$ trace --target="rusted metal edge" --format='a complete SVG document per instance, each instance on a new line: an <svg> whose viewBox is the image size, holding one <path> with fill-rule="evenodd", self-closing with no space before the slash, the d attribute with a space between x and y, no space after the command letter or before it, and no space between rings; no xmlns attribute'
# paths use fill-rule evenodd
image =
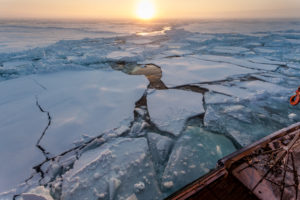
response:
<svg viewBox="0 0 300 200"><path fill-rule="evenodd" d="M228 173L226 169L223 167L216 169L213 171L205 175L199 179L195 181L181 189L177 192L166 198L166 200L184 200L190 197L191 197L198 192L209 185L215 181L216 181L221 178L226 177Z"/></svg>
<svg viewBox="0 0 300 200"><path fill-rule="evenodd" d="M297 123L292 125L286 128L284 128L269 135L235 152L225 157L218 161L218 165L221 167L225 167L226 169L230 169L231 165L244 157L249 155L254 151L260 148L270 142L281 137L296 131L299 130L300 130L300 122Z"/></svg>

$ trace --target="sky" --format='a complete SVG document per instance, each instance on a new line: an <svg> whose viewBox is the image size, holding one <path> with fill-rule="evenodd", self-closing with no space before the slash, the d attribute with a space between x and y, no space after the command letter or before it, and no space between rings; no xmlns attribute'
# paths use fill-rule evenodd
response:
<svg viewBox="0 0 300 200"><path fill-rule="evenodd" d="M211 18L296 18L300 18L300 0L146 0L153 2L155 9L155 18L160 19ZM0 0L0 18L83 18L108 19L131 18L137 18L137 9L139 1L146 1L144 0Z"/></svg>

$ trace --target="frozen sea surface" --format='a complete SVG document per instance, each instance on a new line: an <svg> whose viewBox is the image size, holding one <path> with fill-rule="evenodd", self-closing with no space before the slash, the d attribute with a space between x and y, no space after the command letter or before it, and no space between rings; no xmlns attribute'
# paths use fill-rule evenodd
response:
<svg viewBox="0 0 300 200"><path fill-rule="evenodd" d="M47 75L31 76L0 82L0 87L5 96L1 101L0 109L2 114L0 130L3 135L5 132L5 139L1 140L1 159L3 163L1 166L1 176L0 183L2 188L7 189L21 182L19 181L28 178L32 172L31 168L44 160L76 147L76 143L83 143L104 133L116 129L122 129L126 131L134 117L133 112L135 105L135 101L142 96L147 86L147 80L143 77L133 77L128 81L128 75L121 72L113 71L84 71L82 72L69 72L55 73Z"/></svg>
<svg viewBox="0 0 300 200"><path fill-rule="evenodd" d="M300 85L300 20L272 20L216 21L209 20L197 21L171 21L144 23L129 21L34 21L0 20L0 162L0 199L45 199L49 200L64 199L101 199L140 200L161 199L213 169L219 159L277 130L300 121L300 108L289 106L289 98Z"/></svg>

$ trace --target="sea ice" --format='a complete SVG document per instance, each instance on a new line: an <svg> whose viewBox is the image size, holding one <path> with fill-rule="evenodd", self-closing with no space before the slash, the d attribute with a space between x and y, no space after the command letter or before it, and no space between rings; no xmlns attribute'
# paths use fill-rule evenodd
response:
<svg viewBox="0 0 300 200"><path fill-rule="evenodd" d="M263 21L253 20L240 20L242 21L232 20L225 22L221 20L208 20L204 21L185 23L179 26L180 28L184 28L184 30L197 33L201 33L221 35L232 34L254 35L258 30L262 33L270 34L270 32L277 32L287 30L300 30L300 26L299 23L293 21L283 20L271 21L267 22L262 20Z"/></svg>
<svg viewBox="0 0 300 200"><path fill-rule="evenodd" d="M119 60L134 57L132 56L136 56L135 55L129 52L123 51L116 51L109 53L107 56L108 59L112 59Z"/></svg>
<svg viewBox="0 0 300 200"><path fill-rule="evenodd" d="M162 176L162 188L164 191L173 192L190 183L196 179L209 172L210 170L215 168L218 160L236 150L236 149L230 140L223 135L213 133L206 131L197 125L192 124L187 126L182 135L175 144L170 156L168 163L166 167Z"/></svg>
<svg viewBox="0 0 300 200"><path fill-rule="evenodd" d="M218 159L240 147L247 145L277 130L300 120L300 109L289 105L289 98L299 86L300 52L299 44L300 22L295 20L257 21L221 21L215 20L207 21L150 23L116 22L47 22L31 21L13 22L3 20L0 27L0 90L2 95L0 101L0 159L3 163L0 167L0 199L10 199L17 194L26 198L48 198L49 192L45 185L49 186L53 199L111 199L130 200L163 198L214 168ZM42 136L43 130L46 134L40 139L40 149L36 147L38 139ZM134 76L129 76L112 70L119 70ZM35 165L37 171L30 176ZM26 178L30 178L27 182L20 185ZM42 153L43 148L51 154ZM43 159L54 156L48 161ZM191 123L194 119L199 122Z"/></svg>
<svg viewBox="0 0 300 200"><path fill-rule="evenodd" d="M203 95L199 93L195 93L193 92L174 89L168 90L154 90L148 94L147 99L148 108L151 120L153 121L160 130L167 131L177 136L178 136L183 128L185 123L188 118L197 115L204 113L203 103Z"/></svg>
<svg viewBox="0 0 300 200"><path fill-rule="evenodd" d="M53 200L53 198L50 194L50 193L49 189L47 189L42 186L37 186L39 187L34 188L29 191L25 193L23 193L19 199L20 200Z"/></svg>
<svg viewBox="0 0 300 200"><path fill-rule="evenodd" d="M150 28L139 23L135 24L124 22L100 21L89 22L85 21L84 22L74 21L73 22L67 21L40 21L34 20L34 22L25 20L12 22L8 20L2 20L0 30L1 33L0 38L0 53L21 51L37 47L43 47L54 43L61 40L78 40L86 38L104 38L119 37L134 34L137 32L144 32ZM163 29L164 24L158 24L157 29Z"/></svg>
<svg viewBox="0 0 300 200"><path fill-rule="evenodd" d="M152 162L149 158L149 152L146 138L131 139L127 138L119 138L111 141L98 148L86 152L81 156L79 160L75 162L74 167L63 176L62 198L66 200L74 200L95 199L99 198L99 194L105 194L103 199L126 199L135 194L136 199L151 199L153 198L160 199L161 193L154 175L155 173Z"/></svg>
<svg viewBox="0 0 300 200"><path fill-rule="evenodd" d="M168 87L174 86L183 85L202 82L208 82L221 80L225 79L230 76L242 74L246 74L256 72L250 69L239 67L235 65L231 64L214 62L200 60L191 56L186 56L177 58L168 59L161 59L153 60L152 62L157 65L161 67L163 74L162 80Z"/></svg>
<svg viewBox="0 0 300 200"><path fill-rule="evenodd" d="M288 126L300 120L299 115L300 111L297 109L293 109L289 104L283 102L288 102L287 98L273 96L269 97L265 95L257 95L255 100L246 100L228 104L208 104L207 107L204 119L204 124L206 129L211 130L215 132L222 133L232 138L243 147L250 144L275 131ZM295 118L291 118L288 116L292 113L296 114Z"/></svg>
<svg viewBox="0 0 300 200"><path fill-rule="evenodd" d="M149 147L150 148L152 157L154 161L154 164L162 164L167 161L165 160L167 159L173 143L172 139L169 138L165 136L160 135L155 133L149 132L147 135Z"/></svg>
<svg viewBox="0 0 300 200"><path fill-rule="evenodd" d="M192 57L197 58L201 60L205 60L215 62L223 63L227 63L235 65L241 67L257 70L264 70L271 71L276 70L279 65L272 63L256 63L252 61L254 60L248 60L244 58L238 58L226 56L217 55L219 56L213 55L197 55Z"/></svg>
<svg viewBox="0 0 300 200"><path fill-rule="evenodd" d="M250 50L248 49L243 47L239 47L225 46L220 46L213 48L212 51L218 53L220 53L224 55L225 54L233 54L233 55L245 53L246 52Z"/></svg>
<svg viewBox="0 0 300 200"><path fill-rule="evenodd" d="M284 65L287 63L283 62L282 62L278 60L272 60L268 59L265 57L256 56L252 58L247 59L250 61L259 64L257 63L261 64L265 64L276 65L278 66L279 65Z"/></svg>
<svg viewBox="0 0 300 200"><path fill-rule="evenodd" d="M258 80L252 81L246 81L242 82L238 80L236 81L232 81L227 83L219 84L199 84L201 87L209 89L211 91L228 96L229 97L235 98L238 100L243 100L247 99L249 100L254 99L259 95L266 95L264 96L273 95L271 96L278 95L284 95L284 94L288 95L291 91L290 89L271 83L263 81ZM207 101L208 104L214 102L208 101Z"/></svg>
<svg viewBox="0 0 300 200"><path fill-rule="evenodd" d="M32 80L28 78L21 78L2 82L0 82L0 90L2 94L0 101L0 134L1 138L0 143L0 159L1 163L0 168L0 193L6 191L15 187L29 177L35 171L31 168L39 163L45 158L36 145L37 142L48 122L46 115L40 111L36 104L35 94L36 95L40 94L43 90Z"/></svg>
<svg viewBox="0 0 300 200"><path fill-rule="evenodd" d="M1 136L0 147L0 157L3 162L0 167L0 192L10 189L22 182L33 173L32 167L37 165L45 159L42 152L36 145L47 125L49 123L47 113L41 112L39 105L45 111L49 112L52 121L39 145L47 152L57 155L75 146L73 143L81 138L81 136L86 134L91 138L99 135L106 130L115 129L124 125L128 126L133 119L133 110L135 106L135 102L143 95L147 85L147 80L143 77L135 76L128 80L128 76L120 72L86 71L88 72L65 72L46 75L37 75L5 81L0 83L0 91L6 94L0 99L0 132Z"/></svg>
<svg viewBox="0 0 300 200"><path fill-rule="evenodd" d="M73 143L83 135L87 135L91 137L97 136L106 131L120 127L124 124L128 126L133 119L133 111L135 106L135 102L142 96L147 86L148 82L143 76L134 76L130 77L122 72L112 71L87 71L83 72L65 72L48 75L44 75L36 76L35 79L47 89L43 94L39 96L39 101L43 108L51 113L52 119L51 125L40 144L51 153L56 155L73 147Z"/></svg>

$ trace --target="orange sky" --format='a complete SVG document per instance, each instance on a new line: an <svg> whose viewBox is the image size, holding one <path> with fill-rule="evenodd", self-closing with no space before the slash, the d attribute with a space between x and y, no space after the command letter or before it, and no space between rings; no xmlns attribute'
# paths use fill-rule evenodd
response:
<svg viewBox="0 0 300 200"><path fill-rule="evenodd" d="M267 18L296 17L300 17L300 0L149 0L155 4L156 12L156 18ZM0 18L86 18L136 18L136 9L137 5L140 0L0 0Z"/></svg>

